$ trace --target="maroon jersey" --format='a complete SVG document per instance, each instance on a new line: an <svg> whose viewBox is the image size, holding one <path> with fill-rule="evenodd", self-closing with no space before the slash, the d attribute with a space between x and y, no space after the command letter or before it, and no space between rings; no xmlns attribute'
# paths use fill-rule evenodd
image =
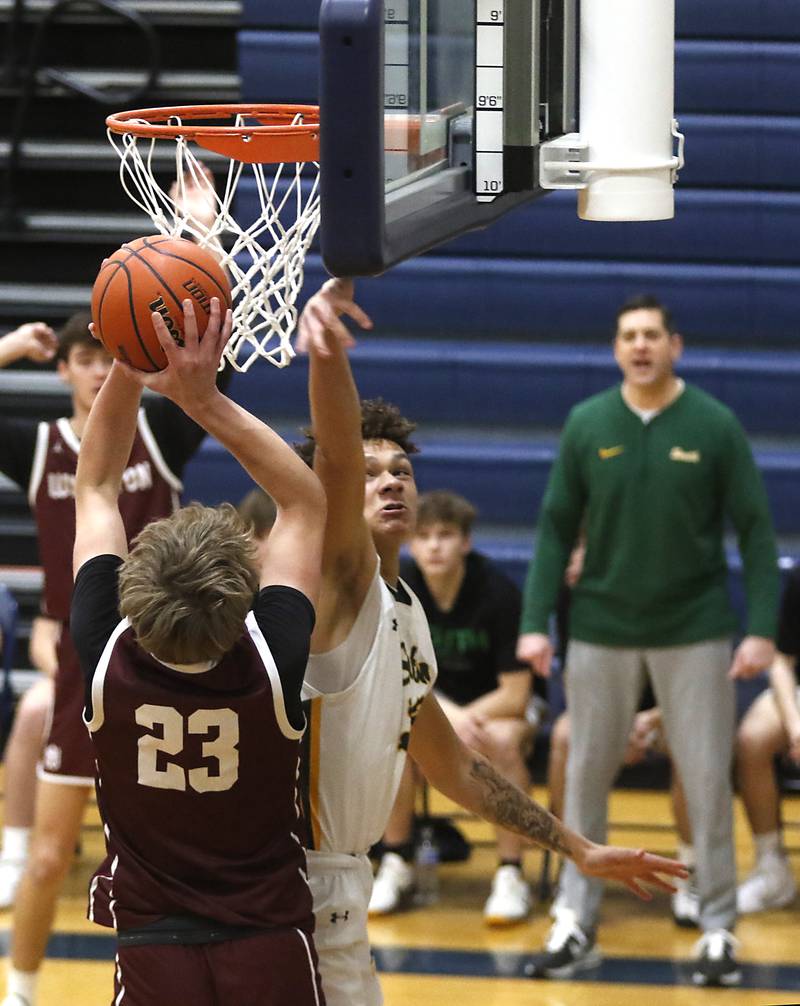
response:
<svg viewBox="0 0 800 1006"><path fill-rule="evenodd" d="M75 533L74 485L80 442L66 418L50 423L42 422L39 426L28 496L37 524L40 559L44 570L42 610L45 615L64 621L68 620L72 590L72 553ZM181 482L168 468L150 430L144 411L139 411L138 428L127 467L123 475L119 506L129 543L151 521L169 515L177 508Z"/></svg>
<svg viewBox="0 0 800 1006"><path fill-rule="evenodd" d="M305 877L305 854L298 838L297 774L301 729L293 728L287 716L281 680L268 645L251 611L242 637L214 668L198 674L168 668L139 647L125 619L110 636L91 680L91 713L87 720L96 754L98 803L105 826L108 855L94 876L90 889L89 916L96 922L122 930L145 927L162 918L188 914L228 925L263 928L291 926L312 930L312 899Z"/></svg>

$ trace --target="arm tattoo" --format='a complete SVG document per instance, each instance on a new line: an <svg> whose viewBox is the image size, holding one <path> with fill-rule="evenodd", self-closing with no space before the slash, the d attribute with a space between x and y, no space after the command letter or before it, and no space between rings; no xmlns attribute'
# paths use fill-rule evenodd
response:
<svg viewBox="0 0 800 1006"><path fill-rule="evenodd" d="M538 845L564 855L570 855L561 826L555 817L496 772L494 768L485 761L475 758L471 765L470 776L477 784L480 790L480 813L486 820L530 839Z"/></svg>

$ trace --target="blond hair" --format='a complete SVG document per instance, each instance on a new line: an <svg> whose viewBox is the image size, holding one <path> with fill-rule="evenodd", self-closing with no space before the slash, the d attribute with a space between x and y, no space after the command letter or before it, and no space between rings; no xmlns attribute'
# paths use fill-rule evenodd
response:
<svg viewBox="0 0 800 1006"><path fill-rule="evenodd" d="M255 546L250 533L234 508L228 504L215 508L192 504L163 519L150 523L138 536L119 574L120 613L129 619L140 646L167 663L187 664L218 659L231 649L243 632L245 618L252 605L258 582L255 566Z"/></svg>

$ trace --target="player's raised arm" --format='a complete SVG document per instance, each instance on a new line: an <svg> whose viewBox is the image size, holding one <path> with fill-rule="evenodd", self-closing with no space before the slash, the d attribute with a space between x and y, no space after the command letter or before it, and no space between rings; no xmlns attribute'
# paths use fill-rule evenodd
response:
<svg viewBox="0 0 800 1006"><path fill-rule="evenodd" d="M212 297L208 326L201 340L198 336L194 308L190 300L184 301L185 343L182 348L175 344L161 316L153 314L153 324L168 361L166 369L155 374L133 373L137 381L167 396L229 451L276 503L277 515L260 572L260 585L279 584L297 587L315 604L319 588L320 562L325 512L325 495L317 478L286 443L267 425L226 397L217 386L216 379L219 362L230 335L232 320L230 311L222 315L219 300Z"/></svg>
<svg viewBox="0 0 800 1006"><path fill-rule="evenodd" d="M308 301L299 323L298 349L309 353L309 394L313 435L315 443L314 467L328 495L328 512L322 574L335 577L340 590L363 580L364 590L374 568L375 548L364 517L365 462L362 435L361 406L346 352L355 342L341 319L345 314L364 328L372 328L372 322L353 300L353 282L346 279L332 279L325 283L319 292Z"/></svg>
<svg viewBox="0 0 800 1006"><path fill-rule="evenodd" d="M137 415L142 391L116 361L93 404L82 439L77 468L75 485L76 531L73 555L73 576L88 559L104 553L127 556L127 539L118 506L118 498L122 477L130 455L137 427Z"/></svg>

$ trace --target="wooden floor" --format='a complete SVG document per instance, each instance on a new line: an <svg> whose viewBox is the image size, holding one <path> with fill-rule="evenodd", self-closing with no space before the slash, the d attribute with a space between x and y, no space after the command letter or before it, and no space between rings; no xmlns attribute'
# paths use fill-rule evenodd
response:
<svg viewBox="0 0 800 1006"><path fill-rule="evenodd" d="M665 897L645 905L615 886L606 893L599 942L605 957L602 967L579 982L534 982L522 976L528 955L540 948L549 924L544 906L538 905L529 922L506 930L488 930L480 917L495 859L490 848L479 847L467 864L441 866L441 899L435 907L416 910L373 923L371 929L387 1006L643 1006L718 1006L774 1006L800 1003L800 949L798 908L743 919L737 929L745 971L744 987L736 990L698 990L689 985L685 965L698 934L676 928L670 920ZM111 1002L113 938L84 918L87 878L102 849L102 837L94 810L84 831L82 855L71 872L57 918L55 934L42 976L39 1006L106 1006ZM643 845L657 852L674 853L675 843L665 793L622 791L611 797L612 839L620 844ZM800 874L800 797L785 800L788 839L794 864ZM750 867L751 853L747 832L737 807L737 842L740 876ZM483 824L467 821L463 829L474 839L486 839L490 833ZM540 855L535 850L527 855L526 868L531 877L539 875ZM3 951L7 948L8 913L0 913ZM446 810L447 804L435 797L434 811Z"/></svg>

